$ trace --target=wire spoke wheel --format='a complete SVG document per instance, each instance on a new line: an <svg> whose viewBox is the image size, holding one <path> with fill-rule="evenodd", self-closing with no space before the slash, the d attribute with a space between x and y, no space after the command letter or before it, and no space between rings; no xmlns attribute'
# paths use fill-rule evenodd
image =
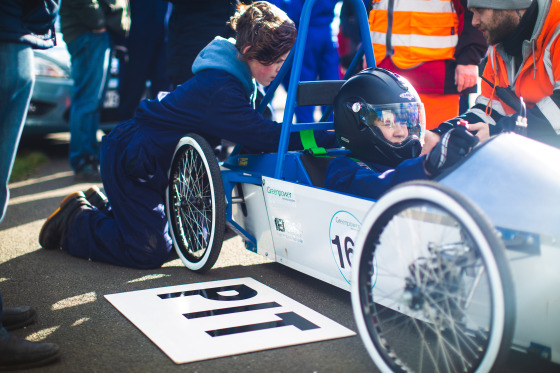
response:
<svg viewBox="0 0 560 374"><path fill-rule="evenodd" d="M215 264L222 246L225 227L225 197L220 169L212 149L205 139L195 134L190 134L179 141L174 154L169 175L170 182L167 190L166 203L170 235L177 253L187 268L200 272L207 271Z"/></svg>
<svg viewBox="0 0 560 374"><path fill-rule="evenodd" d="M400 372L459 372L488 371L508 353L513 333L515 304L513 285L502 241L498 239L492 226L481 212L468 201L453 191L435 183L422 183L414 182L396 188L379 200L366 217L356 245L358 262L353 270L352 289L353 309L362 339L374 361L381 370Z"/></svg>

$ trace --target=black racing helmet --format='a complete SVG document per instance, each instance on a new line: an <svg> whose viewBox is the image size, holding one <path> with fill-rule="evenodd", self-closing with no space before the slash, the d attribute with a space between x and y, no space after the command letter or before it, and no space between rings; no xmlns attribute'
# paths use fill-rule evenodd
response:
<svg viewBox="0 0 560 374"><path fill-rule="evenodd" d="M348 149L359 159L394 167L404 160L420 156L425 128L425 112L424 107L415 89L406 79L391 71L380 68L368 68L347 80L341 88L334 101L334 126L337 139L341 145ZM379 126L407 126L408 135L401 143L394 143L387 140L383 135Z"/></svg>

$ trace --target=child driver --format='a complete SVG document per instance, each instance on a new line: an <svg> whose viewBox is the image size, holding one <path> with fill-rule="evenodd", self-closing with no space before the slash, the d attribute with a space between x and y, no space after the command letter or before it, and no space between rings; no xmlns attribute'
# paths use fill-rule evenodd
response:
<svg viewBox="0 0 560 374"><path fill-rule="evenodd" d="M338 157L329 163L325 180L325 187L331 189L373 199L377 199L394 185L411 180L433 178L459 161L476 145L477 139L461 126L449 132L427 156L420 157L425 126L425 115L424 108L415 90L408 81L391 71L379 68L371 68L363 71L348 80L341 88L334 102L334 115L335 133L341 144L351 151L349 156Z"/></svg>

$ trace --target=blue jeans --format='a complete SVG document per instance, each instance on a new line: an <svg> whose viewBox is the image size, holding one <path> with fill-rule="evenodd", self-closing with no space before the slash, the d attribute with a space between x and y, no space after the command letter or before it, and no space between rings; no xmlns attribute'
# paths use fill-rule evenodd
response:
<svg viewBox="0 0 560 374"><path fill-rule="evenodd" d="M33 60L33 53L31 47L21 44L0 42L0 143L0 223L3 218L9 198L8 183L28 109L34 83Z"/></svg>
<svg viewBox="0 0 560 374"><path fill-rule="evenodd" d="M33 53L31 47L21 44L0 42L0 151L0 223L4 216L9 197L8 183L25 120L34 82L33 61ZM0 339L8 334L2 325L2 297L0 293Z"/></svg>
<svg viewBox="0 0 560 374"><path fill-rule="evenodd" d="M99 145L97 139L100 117L108 71L110 55L110 41L108 32L102 33L87 33L82 35L68 44L67 48L71 56L71 72L74 83L70 116L70 132L71 136L69 150L70 166L76 171L91 161L99 162Z"/></svg>

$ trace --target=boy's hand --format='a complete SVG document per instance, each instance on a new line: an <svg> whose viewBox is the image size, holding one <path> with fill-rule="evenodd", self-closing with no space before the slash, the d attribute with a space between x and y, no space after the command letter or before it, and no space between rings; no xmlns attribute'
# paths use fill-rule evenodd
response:
<svg viewBox="0 0 560 374"><path fill-rule="evenodd" d="M440 141L427 156L424 163L425 164L425 168L429 176L435 177L448 168L454 165L469 153L475 145L479 142L478 138L473 135L463 126L457 126L443 135Z"/></svg>
<svg viewBox="0 0 560 374"><path fill-rule="evenodd" d="M476 134L475 135L479 140L481 142L487 141L490 136L490 129L488 124L483 122L479 122L477 123L470 123L467 125L467 129L472 132Z"/></svg>
<svg viewBox="0 0 560 374"><path fill-rule="evenodd" d="M428 154L436 145L440 140L440 135L429 130L425 132L424 141L424 146L423 144L421 155Z"/></svg>

